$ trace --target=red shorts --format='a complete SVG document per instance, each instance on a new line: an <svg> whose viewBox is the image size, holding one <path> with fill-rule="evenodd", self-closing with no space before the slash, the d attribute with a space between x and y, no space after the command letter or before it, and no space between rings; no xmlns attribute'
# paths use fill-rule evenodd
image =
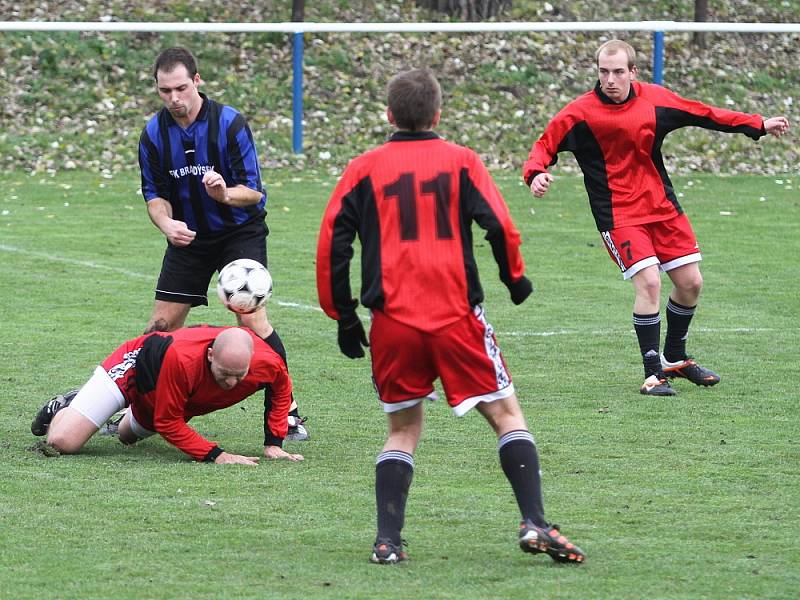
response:
<svg viewBox="0 0 800 600"><path fill-rule="evenodd" d="M489 402L511 396L514 392L513 384L495 339L492 326L486 321L482 307L476 306L472 312L460 320L434 333L425 332L399 322L376 310L372 312L370 334L373 380L385 412L394 412L416 405L434 391L433 383L437 377L441 380L448 403L460 417L480 402Z"/></svg>
<svg viewBox="0 0 800 600"><path fill-rule="evenodd" d="M688 218L682 213L668 220L614 229L600 233L611 259L619 266L625 280L629 279L646 267L659 264L660 269L665 272L680 266L701 260L700 249Z"/></svg>
<svg viewBox="0 0 800 600"><path fill-rule="evenodd" d="M136 389L135 374L135 367L136 359L144 341L149 335L145 335L125 342L119 347L100 364L105 369L111 379L119 388L128 405L137 398L138 394Z"/></svg>
<svg viewBox="0 0 800 600"><path fill-rule="evenodd" d="M137 425L151 432L155 431L153 411L153 406L151 402L144 401L147 397L140 394L136 386L136 360L144 342L151 334L147 334L125 342L101 363L101 367L105 369L111 379L121 391L126 403L130 408Z"/></svg>

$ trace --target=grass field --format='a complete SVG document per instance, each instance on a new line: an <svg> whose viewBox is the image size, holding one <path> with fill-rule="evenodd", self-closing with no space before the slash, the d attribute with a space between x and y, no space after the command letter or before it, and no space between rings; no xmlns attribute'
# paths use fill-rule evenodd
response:
<svg viewBox="0 0 800 600"><path fill-rule="evenodd" d="M799 336L800 178L698 176L676 179L701 244L706 285L690 339L690 352L722 374L722 384L706 390L677 381L678 397L664 399L640 397L641 368L631 322L632 293L602 249L578 178L559 178L547 199L535 202L513 173L497 175L524 239L524 253L536 292L524 305L514 308L497 278L488 245L478 238L488 317L494 325L540 451L547 514L590 556L585 566L569 567L519 552L515 544L518 512L498 463L494 437L476 413L456 420L441 403L429 408L407 514L408 564L377 568L366 561L374 537L374 459L383 441L385 424L370 385L368 361L350 361L337 352L334 324L315 307L314 258L319 219L334 181L271 171L269 257L276 290L268 309L288 348L290 369L313 440L286 446L305 455L303 464L271 463L252 468L198 464L157 438L125 450L114 439L96 437L78 456L46 458L34 450L28 424L37 408L53 394L83 383L97 363L122 341L140 334L148 317L164 241L146 217L136 176L105 178L85 173L31 176L7 173L0 203L0 598L542 598L796 598L800 585L797 369ZM254 397L236 407L191 421L198 430L237 454L261 451L261 398ZM191 314L191 322L233 323L232 316L216 302Z"/></svg>

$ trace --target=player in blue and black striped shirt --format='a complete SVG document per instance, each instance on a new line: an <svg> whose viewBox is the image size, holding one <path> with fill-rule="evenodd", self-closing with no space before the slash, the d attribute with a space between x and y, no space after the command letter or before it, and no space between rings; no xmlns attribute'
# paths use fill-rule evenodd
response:
<svg viewBox="0 0 800 600"><path fill-rule="evenodd" d="M267 196L262 183L257 153L251 131L244 117L234 108L216 102L199 92L201 81L195 57L185 48L175 47L163 51L156 59L153 70L157 91L165 106L148 121L140 137L139 156L143 194L150 219L167 238L167 246L156 290L154 308L146 331L171 331L183 326L190 308L208 304L207 291L212 275L234 259L251 258L267 266L265 208ZM237 315L238 324L249 327L286 360L286 353L282 341L268 320L265 307L249 315ZM293 403L289 419L290 430L287 439L307 439L307 433Z"/></svg>

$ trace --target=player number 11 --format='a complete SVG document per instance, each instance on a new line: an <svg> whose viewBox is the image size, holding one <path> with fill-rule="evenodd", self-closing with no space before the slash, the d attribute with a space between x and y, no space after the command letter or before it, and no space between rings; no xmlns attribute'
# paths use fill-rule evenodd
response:
<svg viewBox="0 0 800 600"><path fill-rule="evenodd" d="M449 216L451 197L451 177L450 173L443 172L430 179L420 182L418 190L414 173L404 173L395 181L383 187L383 191L386 198L397 197L399 214L401 240L408 241L418 240L418 229L417 206L418 199L424 195L434 195L434 204L437 239L453 239L453 231Z"/></svg>

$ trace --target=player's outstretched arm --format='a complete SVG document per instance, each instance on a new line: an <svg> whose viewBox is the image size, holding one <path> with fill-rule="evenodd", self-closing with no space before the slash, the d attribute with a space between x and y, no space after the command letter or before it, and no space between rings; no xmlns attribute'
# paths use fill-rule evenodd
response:
<svg viewBox="0 0 800 600"><path fill-rule="evenodd" d="M268 445L264 447L264 456L270 460L278 460L282 459L294 462L304 461L304 457L300 454L292 454L285 451L279 446Z"/></svg>
<svg viewBox="0 0 800 600"><path fill-rule="evenodd" d="M228 453L224 451L216 457L214 461L217 464L237 464L249 466L257 466L259 463L260 457L250 457Z"/></svg>
<svg viewBox="0 0 800 600"><path fill-rule="evenodd" d="M776 137L779 137L788 132L790 127L788 119L784 116L779 116L765 119L763 124L766 132Z"/></svg>
<svg viewBox="0 0 800 600"><path fill-rule="evenodd" d="M536 175L532 180L530 188L533 195L538 198L542 197L548 191L550 184L554 181L554 177L549 173L543 172Z"/></svg>

